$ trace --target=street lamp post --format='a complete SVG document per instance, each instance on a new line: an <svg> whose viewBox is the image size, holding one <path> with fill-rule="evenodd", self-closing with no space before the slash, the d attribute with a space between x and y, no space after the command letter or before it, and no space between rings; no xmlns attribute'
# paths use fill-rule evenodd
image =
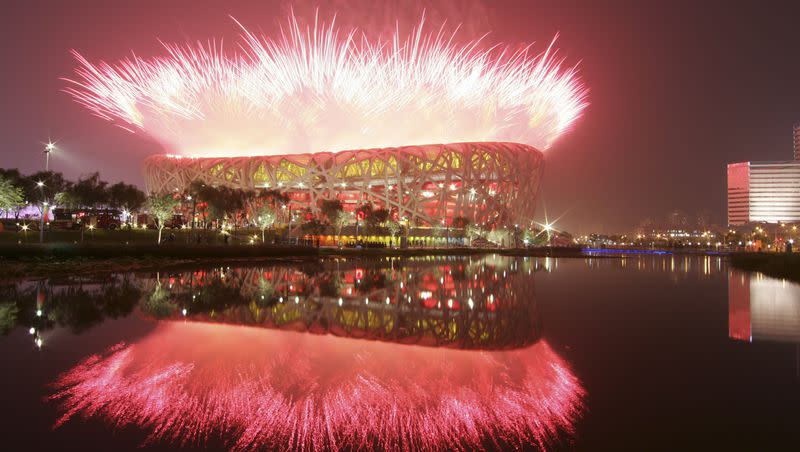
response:
<svg viewBox="0 0 800 452"><path fill-rule="evenodd" d="M39 237L39 242L43 244L44 236L45 218L47 213L47 209L48 203L45 198L44 191L44 182L40 180L37 184L41 191L42 199L42 204L40 224ZM45 156L45 172L49 172L49 159L50 155L55 149L55 144L50 141L48 141L43 152Z"/></svg>
<svg viewBox="0 0 800 452"><path fill-rule="evenodd" d="M38 181L36 186L40 189L41 193L42 204L41 208L40 217L39 242L43 244L44 232L44 227L45 223L44 221L46 214L46 209L48 204L45 199L44 190L44 181Z"/></svg>
<svg viewBox="0 0 800 452"><path fill-rule="evenodd" d="M45 146L45 150L42 152L45 154L46 160L45 171L49 171L49 161L50 153L54 151L55 149L55 144L51 142L48 142Z"/></svg>

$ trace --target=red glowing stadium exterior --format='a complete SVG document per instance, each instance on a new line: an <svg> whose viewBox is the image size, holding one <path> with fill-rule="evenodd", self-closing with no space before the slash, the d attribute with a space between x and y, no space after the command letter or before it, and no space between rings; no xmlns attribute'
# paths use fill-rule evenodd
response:
<svg viewBox="0 0 800 452"><path fill-rule="evenodd" d="M463 217L475 224L511 225L526 224L532 219L543 168L543 154L532 147L524 144L495 142L473 142L302 154L256 156L252 157L209 157L201 158L161 155L150 156L145 162L145 179L148 192L165 193L184 190L194 181L245 189L268 188L285 192L290 198L289 208L318 214L320 199L340 199L348 213L365 204L388 210L393 218L422 226L451 225L454 218Z"/></svg>

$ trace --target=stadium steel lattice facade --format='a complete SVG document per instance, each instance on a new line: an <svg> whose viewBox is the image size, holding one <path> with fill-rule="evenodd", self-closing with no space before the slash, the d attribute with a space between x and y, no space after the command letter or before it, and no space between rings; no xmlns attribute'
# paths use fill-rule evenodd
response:
<svg viewBox="0 0 800 452"><path fill-rule="evenodd" d="M159 193L182 191L195 180L214 186L222 185L245 189L267 188L282 191L289 195L291 208L317 213L321 199L339 199L350 213L363 203L389 210L394 218L407 220L413 224L436 226L443 224L450 225L455 217L463 217L476 224L490 223L498 225L522 224L532 220L543 168L543 154L531 146L516 143L476 142L317 153L244 157L199 158L164 155L151 156L145 162L145 178L148 191Z"/></svg>

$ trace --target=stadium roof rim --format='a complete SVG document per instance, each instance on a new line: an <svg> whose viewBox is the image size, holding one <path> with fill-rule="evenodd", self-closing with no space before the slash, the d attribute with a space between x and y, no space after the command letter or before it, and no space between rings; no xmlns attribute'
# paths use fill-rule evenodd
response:
<svg viewBox="0 0 800 452"><path fill-rule="evenodd" d="M527 144L507 141L474 141L470 142L460 142L427 144L400 146L376 147L371 148L349 149L337 151L327 151L300 153L266 154L242 155L216 155L196 156L167 153L150 155L148 158L194 159L230 159L253 158L273 158L302 157L346 155L351 155L359 153L372 153L380 151L388 152L391 151L412 151L417 149L423 150L442 147L451 148L455 148L482 145L487 145L490 147L501 147L528 148L529 150L544 154L541 150L533 146Z"/></svg>

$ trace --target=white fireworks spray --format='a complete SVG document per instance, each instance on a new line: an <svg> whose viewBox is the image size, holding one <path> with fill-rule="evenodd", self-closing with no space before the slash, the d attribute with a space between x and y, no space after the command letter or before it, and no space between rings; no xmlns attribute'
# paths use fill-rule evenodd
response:
<svg viewBox="0 0 800 452"><path fill-rule="evenodd" d="M166 55L149 59L131 57L115 64L91 62L74 51L79 66L66 91L96 115L132 132L146 134L162 144L167 151L190 156L236 156L299 153L422 144L474 141L513 141L546 149L578 119L586 106L587 91L578 78L575 66L566 66L551 44L542 52L534 55L529 48L515 52L497 46L484 50L481 40L457 45L455 33L426 33L422 22L408 37L397 32L387 41L370 41L356 30L340 31L334 22L303 27L292 15L277 39L256 35L243 28L238 52L226 52L220 43L186 45L164 44Z"/></svg>

